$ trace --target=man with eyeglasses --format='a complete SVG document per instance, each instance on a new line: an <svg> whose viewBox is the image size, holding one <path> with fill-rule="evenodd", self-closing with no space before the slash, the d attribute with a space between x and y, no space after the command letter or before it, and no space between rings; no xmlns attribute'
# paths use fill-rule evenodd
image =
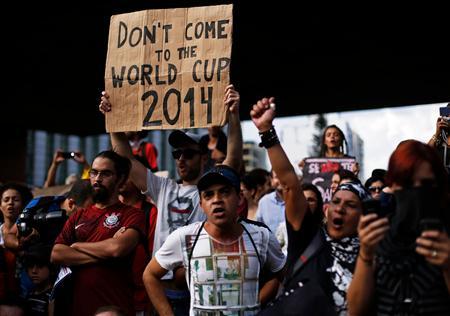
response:
<svg viewBox="0 0 450 316"><path fill-rule="evenodd" d="M169 143L173 148L172 155L176 162L177 172L181 180L181 184L171 179L156 176L134 159L127 139L124 133L110 133L113 148L120 154L130 159L132 163L130 176L133 183L156 203L158 211L153 254L160 248L171 232L180 227L196 222L205 220L205 216L200 206L200 198L197 188L197 184L203 172L208 159L207 152L207 143L202 141L200 135L176 130L169 135ZM228 85L225 90L224 103L229 109L227 156L223 163L236 170L240 170L242 158L242 135L239 114L239 107L240 97L233 85ZM99 108L102 113L111 111L111 104L107 93L103 93ZM189 298L187 297L185 302L189 308ZM167 286L173 289L172 283ZM165 278L171 277L170 272Z"/></svg>
<svg viewBox="0 0 450 316"><path fill-rule="evenodd" d="M94 204L86 208L77 210L66 222L63 229L55 242L51 257L52 262L71 268L73 277L73 301L70 315L92 315L99 307L107 305L115 305L126 311L128 315L134 314L133 298L134 294L132 272L130 268L135 250L139 242L144 236L144 214L136 208L120 203L118 196L120 187L124 184L128 177L131 165L129 160L112 151L105 151L98 154L92 164L89 174L92 187Z"/></svg>

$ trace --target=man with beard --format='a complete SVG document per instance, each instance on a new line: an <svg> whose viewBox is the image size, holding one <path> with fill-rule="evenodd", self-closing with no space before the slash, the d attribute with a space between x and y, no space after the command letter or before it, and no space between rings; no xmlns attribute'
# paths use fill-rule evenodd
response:
<svg viewBox="0 0 450 316"><path fill-rule="evenodd" d="M71 315L92 315L99 307L107 305L115 305L126 311L130 315L134 313L133 302L132 272L130 266L132 262L134 250L143 236L144 226L144 216L142 212L130 206L125 205L120 202L118 197L119 189L127 179L130 169L130 162L113 151L104 151L97 155L92 164L90 172L90 179L93 189L93 197L94 205L77 211L70 217L56 241L52 251L51 259L53 263L69 266L72 270L74 286L73 291L73 302L71 310Z"/></svg>
<svg viewBox="0 0 450 316"><path fill-rule="evenodd" d="M198 221L202 221L206 218L200 207L200 198L197 188L197 184L203 172L208 159L208 153L207 143L201 141L201 135L175 130L169 135L169 143L173 148L172 155L176 162L177 173L181 179L181 183L171 179L156 176L134 158L125 133L111 133L111 140L113 148L121 155L130 159L132 163L130 177L136 187L151 198L156 204L158 210L155 237L153 247L153 254L160 248L171 232L178 228ZM239 110L240 97L233 85L228 85L225 90L224 103L228 108L228 133L227 156L223 163L239 171L242 159L242 134L240 125ZM178 288L170 281L165 281L168 297L182 297L183 304L179 299L171 301L172 305L180 303L186 311L189 307L189 299L187 290L183 294L172 291ZM114 107L112 107L107 93L103 93L99 108L102 113L114 111ZM172 275L169 273L164 279L169 279Z"/></svg>
<svg viewBox="0 0 450 316"><path fill-rule="evenodd" d="M130 159L132 163L130 178L137 187L157 204L158 214L153 253L157 251L171 232L180 227L195 222L204 220L205 216L199 205L200 200L196 184L204 171L204 167L207 161L207 144L201 140L201 135L175 130L169 136L168 142L173 148L172 155L176 162L176 167L181 183L171 179L156 176L133 157L131 149L124 133L111 133L111 140L113 148L121 155ZM242 158L242 139L239 115L239 108L240 96L232 84L226 87L224 103L229 107L229 128L227 157L223 163L238 171ZM104 113L111 111L111 105L108 99L108 95L104 92L100 106L100 111Z"/></svg>

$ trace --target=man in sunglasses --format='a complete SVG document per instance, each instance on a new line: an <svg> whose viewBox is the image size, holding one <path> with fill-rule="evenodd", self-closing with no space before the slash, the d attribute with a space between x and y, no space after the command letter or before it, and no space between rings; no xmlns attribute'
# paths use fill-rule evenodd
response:
<svg viewBox="0 0 450 316"><path fill-rule="evenodd" d="M202 141L200 136L190 132L184 132L176 130L169 135L169 143L173 148L172 155L176 162L177 172L181 180L181 184L171 179L156 176L134 159L129 143L124 133L110 133L113 148L121 155L131 159L132 165L130 176L135 185L156 203L158 211L153 254L160 248L171 232L178 228L195 222L204 220L205 216L200 206L200 198L197 188L197 184L203 172L208 159L207 152L207 143ZM226 160L222 163L236 170L240 170L242 158L242 133L240 124L239 111L240 96L232 84L225 89L224 103L228 108L228 139ZM103 93L99 108L102 113L111 111L111 104L107 93ZM190 301L187 297L187 306Z"/></svg>

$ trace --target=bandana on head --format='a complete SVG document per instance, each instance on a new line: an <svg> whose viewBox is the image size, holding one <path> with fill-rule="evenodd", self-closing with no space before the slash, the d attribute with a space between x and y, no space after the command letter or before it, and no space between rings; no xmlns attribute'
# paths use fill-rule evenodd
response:
<svg viewBox="0 0 450 316"><path fill-rule="evenodd" d="M335 192L335 195L338 191L343 190L350 191L358 196L361 201L363 201L370 198L371 196L370 194L364 187L361 183L355 182L351 181L353 182L349 182L342 184L340 184L337 188Z"/></svg>

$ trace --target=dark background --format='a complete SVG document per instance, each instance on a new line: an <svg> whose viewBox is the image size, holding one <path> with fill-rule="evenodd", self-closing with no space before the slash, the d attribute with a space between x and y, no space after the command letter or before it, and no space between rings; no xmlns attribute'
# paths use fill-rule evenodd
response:
<svg viewBox="0 0 450 316"><path fill-rule="evenodd" d="M248 118L249 106L261 97L271 95L277 97L278 115L282 116L450 101L450 28L447 8L405 7L396 10L390 7L330 7L325 2L311 8L293 1L258 2L254 1L234 1L234 34L231 78L242 94L242 119ZM104 132L104 122L97 110L99 95L102 90L110 15L146 9L222 4L230 1L93 1L34 2L29 5L19 1L3 5L2 33L3 71L2 129L11 132L39 129L55 132L84 135Z"/></svg>

